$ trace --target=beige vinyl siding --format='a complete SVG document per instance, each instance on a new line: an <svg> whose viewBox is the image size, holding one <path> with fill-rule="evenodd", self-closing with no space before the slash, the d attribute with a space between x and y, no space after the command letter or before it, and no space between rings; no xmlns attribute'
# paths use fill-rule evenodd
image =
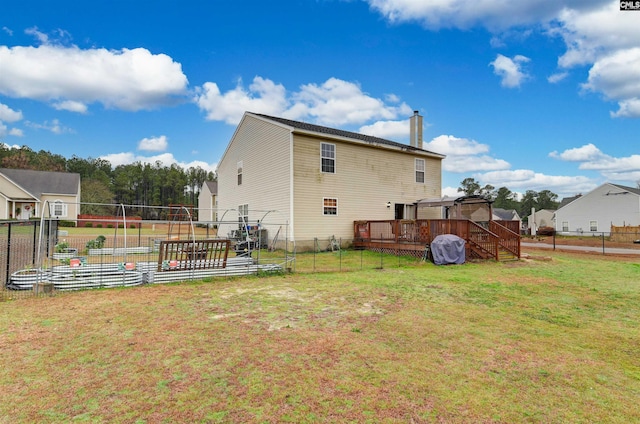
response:
<svg viewBox="0 0 640 424"><path fill-rule="evenodd" d="M198 196L198 220L202 222L207 222L214 221L215 215L215 197L208 188L207 184L204 183Z"/></svg>
<svg viewBox="0 0 640 424"><path fill-rule="evenodd" d="M0 175L0 187L2 187L2 192L7 198L20 199L33 199L33 196L25 191L2 175Z"/></svg>
<svg viewBox="0 0 640 424"><path fill-rule="evenodd" d="M283 223L289 220L290 190L290 131L286 128L246 114L231 141L227 150L218 167L218 217L222 220L222 214L229 209L237 209L240 204L249 204L249 219L253 221L261 219L267 210L277 210L278 212L269 214L269 221ZM237 184L237 165L241 160L243 164L243 177L241 186ZM238 216L237 212L227 212L223 221L237 221ZM267 228L270 237L274 235L277 227ZM221 234L226 234L231 228L220 228Z"/></svg>
<svg viewBox="0 0 640 424"><path fill-rule="evenodd" d="M9 217L9 204L8 200L4 197L3 196L0 202L0 219L8 219Z"/></svg>
<svg viewBox="0 0 640 424"><path fill-rule="evenodd" d="M45 217L53 216L54 202L59 201L66 205L66 216L60 217L60 219L77 221L77 216L79 213L79 205L76 196L69 195L47 194L43 194L41 198L41 202L38 207L41 208L51 208L51 216L48 210L43 213ZM41 216L43 210L38 210L38 216ZM48 203L44 203L48 201Z"/></svg>
<svg viewBox="0 0 640 424"><path fill-rule="evenodd" d="M441 193L441 160L419 153L396 151L386 148L369 146L363 143L353 143L331 139L323 139L294 133L294 218L297 243L316 238L326 238L333 236L349 240L353 238L353 220L373 220L394 219L394 203L412 204L421 199L431 197L439 197ZM332 174L320 172L320 142L329 142L336 145L336 172ZM338 202L338 211L336 216L324 216L323 211L323 198L336 198ZM415 158L425 158L425 183L415 183ZM387 208L386 203L391 202L391 208Z"/></svg>

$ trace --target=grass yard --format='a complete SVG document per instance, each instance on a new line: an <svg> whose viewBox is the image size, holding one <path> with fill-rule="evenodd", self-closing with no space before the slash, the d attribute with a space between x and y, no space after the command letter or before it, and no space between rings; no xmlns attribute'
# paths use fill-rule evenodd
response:
<svg viewBox="0 0 640 424"><path fill-rule="evenodd" d="M396 423L627 423L640 421L640 265L636 259L543 252L547 256L511 263L487 262L438 267L427 263L348 272L304 273L59 294L50 298L35 298L0 303L0 423L69 422L176 423L347 422ZM297 262L312 260L310 256L298 255Z"/></svg>

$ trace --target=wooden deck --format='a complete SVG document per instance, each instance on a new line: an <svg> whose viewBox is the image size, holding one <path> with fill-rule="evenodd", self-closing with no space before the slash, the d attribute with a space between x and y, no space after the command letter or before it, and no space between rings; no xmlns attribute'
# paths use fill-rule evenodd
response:
<svg viewBox="0 0 640 424"><path fill-rule="evenodd" d="M521 243L517 221L490 221L484 226L469 220L393 220L371 221L355 221L353 247L390 253L411 255L421 257L424 253L426 248L436 236L446 234L453 234L465 240L466 258L483 259L491 259L501 261L519 259L521 252Z"/></svg>

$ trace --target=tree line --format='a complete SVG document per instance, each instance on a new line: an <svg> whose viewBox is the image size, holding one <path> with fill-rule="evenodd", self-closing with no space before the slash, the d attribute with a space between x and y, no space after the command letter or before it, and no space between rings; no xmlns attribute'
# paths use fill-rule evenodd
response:
<svg viewBox="0 0 640 424"><path fill-rule="evenodd" d="M556 210L559 205L558 195L548 190L543 190L539 192L532 190L527 190L520 200L518 194L513 192L506 187L501 187L497 189L493 186L488 184L483 186L473 178L465 178L457 190L467 196L474 195L480 195L493 201L493 207L510 210L516 210L521 218L530 215L532 207L537 210L546 209Z"/></svg>
<svg viewBox="0 0 640 424"><path fill-rule="evenodd" d="M81 179L81 213L98 215L113 214L112 207L106 205L115 204L150 206L168 206L174 204L196 205L198 195L205 181L216 181L216 174L196 166L185 169L175 164L167 166L158 160L153 164L139 162L113 167L108 160L97 158L81 158L75 155L68 159L60 155L42 150L37 152L26 146L15 149L0 143L0 162L2 167L6 168L75 173L79 174ZM141 208L135 213L145 219L159 218L150 214L158 214L150 208Z"/></svg>

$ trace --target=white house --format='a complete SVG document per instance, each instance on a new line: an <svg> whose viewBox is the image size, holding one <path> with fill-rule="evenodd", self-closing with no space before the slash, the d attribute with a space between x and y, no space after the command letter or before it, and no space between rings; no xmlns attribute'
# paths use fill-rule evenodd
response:
<svg viewBox="0 0 640 424"><path fill-rule="evenodd" d="M536 210L532 208L532 213L527 218L527 228L532 236L533 235L537 234L538 229L542 227L549 227L554 228L554 219L556 211L549 209L544 209ZM571 199L575 201L575 198Z"/></svg>
<svg viewBox="0 0 640 424"><path fill-rule="evenodd" d="M558 233L574 234L579 233L609 233L612 226L640 226L640 189L609 183L605 183L588 193L575 199L559 208L555 214L555 228Z"/></svg>
<svg viewBox="0 0 640 424"><path fill-rule="evenodd" d="M217 221L217 216L216 212L217 204L217 181L205 181L198 195L198 220L202 222L208 222Z"/></svg>
<svg viewBox="0 0 640 424"><path fill-rule="evenodd" d="M422 149L422 118L416 112L411 119L412 143L408 145L366 135L270 116L246 112L218 164L218 214L229 216L229 210L233 210L236 217L255 223L268 213L270 219L286 223L288 240L295 241L297 248L312 247L315 238L325 240L333 236L337 239L353 240L355 220L390 220L416 217L416 203L418 199L441 196L441 161L445 156ZM270 239L279 227L269 229Z"/></svg>

